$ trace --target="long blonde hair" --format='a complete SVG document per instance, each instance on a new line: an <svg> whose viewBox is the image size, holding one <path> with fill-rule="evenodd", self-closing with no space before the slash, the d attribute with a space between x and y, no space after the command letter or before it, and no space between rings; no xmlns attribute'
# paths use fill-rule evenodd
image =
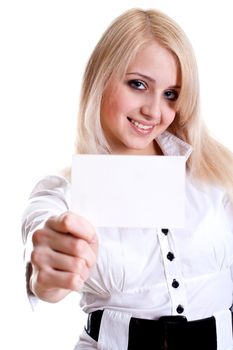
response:
<svg viewBox="0 0 233 350"><path fill-rule="evenodd" d="M226 189L233 199L233 174L233 155L221 144L212 138L200 117L199 102L199 88L198 73L195 56L191 45L182 29L171 18L157 10L131 9L119 16L105 32L93 51L88 63L84 74L80 100L80 108L78 118L75 153L110 153L111 151L102 129L100 119L101 102L103 93L113 73L123 77L130 62L139 50L154 39L174 54L178 61L181 74L181 89L177 103L177 115L168 130L172 133L193 146L193 151L187 163L190 173L200 180L217 184Z"/></svg>

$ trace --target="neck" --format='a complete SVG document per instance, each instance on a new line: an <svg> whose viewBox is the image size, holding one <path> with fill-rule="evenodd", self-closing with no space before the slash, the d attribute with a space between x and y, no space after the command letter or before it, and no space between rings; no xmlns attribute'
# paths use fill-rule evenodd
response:
<svg viewBox="0 0 233 350"><path fill-rule="evenodd" d="M112 153L113 154L130 155L153 155L162 156L163 154L163 153L160 147L156 141L154 140L151 144L150 146L149 146L145 149L140 150L136 149L130 149L132 150L126 149L128 148L122 149L119 153L119 149L118 148L118 152L114 152L114 149Z"/></svg>

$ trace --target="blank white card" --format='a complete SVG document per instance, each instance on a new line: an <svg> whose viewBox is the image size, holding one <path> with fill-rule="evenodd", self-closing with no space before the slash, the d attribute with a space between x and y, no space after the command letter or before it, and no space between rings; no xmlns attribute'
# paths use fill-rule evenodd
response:
<svg viewBox="0 0 233 350"><path fill-rule="evenodd" d="M179 156L144 156L112 155L73 155L71 196L72 210L89 220L94 226L109 227L143 227L147 228L160 227L183 227L184 221L185 179L185 157Z"/></svg>

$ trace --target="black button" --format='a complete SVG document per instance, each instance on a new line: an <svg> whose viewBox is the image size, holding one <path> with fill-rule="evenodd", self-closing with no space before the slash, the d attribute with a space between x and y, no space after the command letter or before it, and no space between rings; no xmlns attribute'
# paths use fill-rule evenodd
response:
<svg viewBox="0 0 233 350"><path fill-rule="evenodd" d="M167 255L167 259L171 261L175 258L174 254L171 252L170 251Z"/></svg>
<svg viewBox="0 0 233 350"><path fill-rule="evenodd" d="M178 314L179 314L183 313L184 309L182 305L178 305L177 309L176 310Z"/></svg>
<svg viewBox="0 0 233 350"><path fill-rule="evenodd" d="M164 228L162 229L161 230L164 235L167 235L169 231L169 230Z"/></svg>
<svg viewBox="0 0 233 350"><path fill-rule="evenodd" d="M172 286L174 288L178 288L179 286L179 282L175 279L173 279Z"/></svg>

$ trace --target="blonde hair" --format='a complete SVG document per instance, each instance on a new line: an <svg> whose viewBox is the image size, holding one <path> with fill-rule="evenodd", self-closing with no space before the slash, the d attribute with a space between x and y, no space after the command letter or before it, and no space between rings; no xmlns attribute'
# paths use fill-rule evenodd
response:
<svg viewBox="0 0 233 350"><path fill-rule="evenodd" d="M111 151L102 129L100 119L101 100L105 89L113 74L122 77L130 62L139 50L154 39L174 54L178 61L181 74L181 89L177 103L177 115L168 130L172 133L193 146L193 151L187 163L190 173L198 179L214 183L226 188L231 198L233 198L232 189L233 171L232 166L233 154L212 138L200 117L199 102L199 88L198 73L195 56L192 47L183 30L171 18L157 10L151 10L131 9L119 16L105 32L95 48L89 60L84 74L80 100L80 107L78 119L76 144L75 153L110 153Z"/></svg>

